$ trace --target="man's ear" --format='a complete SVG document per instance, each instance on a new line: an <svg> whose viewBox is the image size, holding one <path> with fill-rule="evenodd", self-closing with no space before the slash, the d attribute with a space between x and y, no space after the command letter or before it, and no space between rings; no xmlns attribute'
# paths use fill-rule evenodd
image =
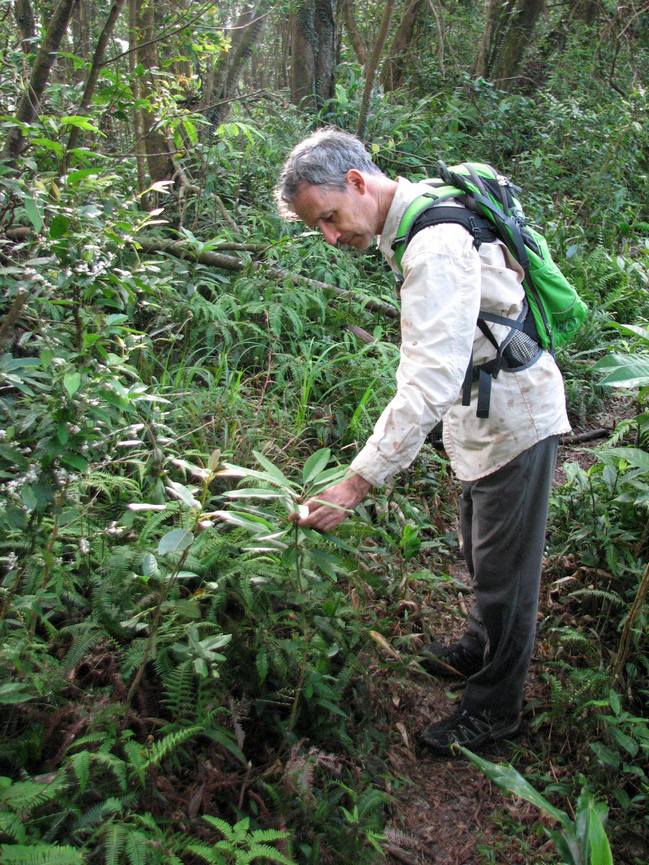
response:
<svg viewBox="0 0 649 865"><path fill-rule="evenodd" d="M362 172L355 169L350 169L345 176L346 182L352 186L359 194L365 194L367 187L366 180Z"/></svg>

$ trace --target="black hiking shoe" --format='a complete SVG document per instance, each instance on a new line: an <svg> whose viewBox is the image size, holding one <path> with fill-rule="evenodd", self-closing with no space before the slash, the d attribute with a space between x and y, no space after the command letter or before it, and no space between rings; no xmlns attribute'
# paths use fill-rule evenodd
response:
<svg viewBox="0 0 649 865"><path fill-rule="evenodd" d="M453 715L442 721L430 725L423 730L420 735L422 742L437 754L446 755L453 755L453 745L461 745L473 750L483 745L500 739L512 737L518 732L520 725L520 715L513 718L494 718L486 713L472 713L467 709L460 707Z"/></svg>
<svg viewBox="0 0 649 865"><path fill-rule="evenodd" d="M484 665L482 657L470 654L459 642L447 646L437 641L433 641L420 649L421 665L428 673L445 678L468 678L482 669Z"/></svg>

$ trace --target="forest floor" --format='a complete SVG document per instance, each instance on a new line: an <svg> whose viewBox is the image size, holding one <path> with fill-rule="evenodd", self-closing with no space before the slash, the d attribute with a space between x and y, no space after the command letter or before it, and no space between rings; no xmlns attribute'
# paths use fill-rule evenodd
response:
<svg viewBox="0 0 649 865"><path fill-rule="evenodd" d="M557 862L554 847L543 830L542 817L537 809L524 801L502 794L483 774L464 759L437 757L418 741L418 735L424 727L451 714L461 695L463 683L420 676L383 681L382 710L391 704L386 731L391 737L390 762L395 775L404 782L395 793L394 819L387 832L390 841L388 862L410 865L540 865ZM535 707L548 702L548 686L540 677L552 655L552 649L540 634L526 685L526 702L521 729L515 740L498 742L480 753L493 762L514 762L523 774L530 755L544 750L532 725ZM613 430L616 421L627 415L629 407L620 401L609 401L605 409L585 427L572 429L576 441L564 440L559 453L555 483L561 483L566 478L562 467L567 460L578 461L585 469L596 460L589 449L602 444L602 436L588 441L588 433L600 429ZM465 614L450 612L447 600L436 619L435 636L449 642L461 635ZM540 602L539 621L552 614L556 600L552 585L556 575L544 573ZM469 576L463 562L453 562L448 567L453 577L469 586ZM463 595L458 594L459 605L466 608ZM553 773L552 760L545 769Z"/></svg>

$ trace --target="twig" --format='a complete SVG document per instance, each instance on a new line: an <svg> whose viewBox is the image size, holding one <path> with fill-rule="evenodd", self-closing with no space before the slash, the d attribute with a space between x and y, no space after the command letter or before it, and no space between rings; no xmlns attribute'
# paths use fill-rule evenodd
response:
<svg viewBox="0 0 649 865"><path fill-rule="evenodd" d="M622 632L613 667L613 675L614 681L621 680L626 662L630 652L630 646L631 630L636 619L639 615L643 606L645 598L649 589L649 564L647 564L636 594L636 596L627 616Z"/></svg>

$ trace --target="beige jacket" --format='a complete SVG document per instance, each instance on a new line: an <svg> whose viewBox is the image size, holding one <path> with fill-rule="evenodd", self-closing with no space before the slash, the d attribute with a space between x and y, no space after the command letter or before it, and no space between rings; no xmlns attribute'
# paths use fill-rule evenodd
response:
<svg viewBox="0 0 649 865"><path fill-rule="evenodd" d="M427 435L439 420L444 419L444 444L457 477L469 482L494 472L535 443L551 435L569 432L562 376L552 356L545 351L531 367L515 372L500 372L492 387L489 417L483 420L476 416L477 384L474 388L470 407L461 405L461 389L471 354L476 365L495 356L495 349L475 325L480 308L513 319L521 312L524 294L521 284L522 271L501 242L483 243L478 252L469 233L459 225L445 224L422 229L410 242L401 262L404 279L401 289L401 336L400 361L396 376L397 392L381 415L369 440L351 464L351 469L374 486L380 486L413 462ZM378 245L389 264L396 271L391 245L406 206L427 187L400 178ZM509 332L505 326L489 325L499 343Z"/></svg>

